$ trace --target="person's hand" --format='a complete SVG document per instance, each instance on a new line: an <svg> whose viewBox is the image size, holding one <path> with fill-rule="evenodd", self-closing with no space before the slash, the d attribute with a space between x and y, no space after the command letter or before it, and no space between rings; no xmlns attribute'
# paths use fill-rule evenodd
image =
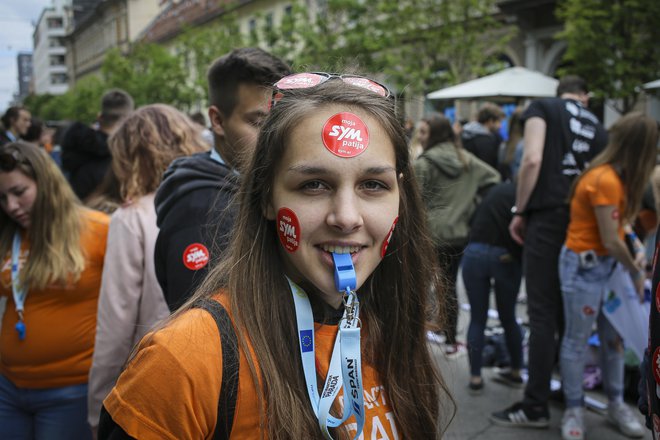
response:
<svg viewBox="0 0 660 440"><path fill-rule="evenodd" d="M646 257L645 252L641 251L635 254L635 256L634 260L635 264L639 269L640 271L644 272L646 269Z"/></svg>
<svg viewBox="0 0 660 440"><path fill-rule="evenodd" d="M632 274L631 275L632 280L639 298L640 303L644 303L644 291L645 277L642 271L638 272L636 276Z"/></svg>
<svg viewBox="0 0 660 440"><path fill-rule="evenodd" d="M525 234L526 224L525 218L519 215L514 215L510 223L509 227L509 231L511 236L518 244L523 245L524 243L524 238Z"/></svg>

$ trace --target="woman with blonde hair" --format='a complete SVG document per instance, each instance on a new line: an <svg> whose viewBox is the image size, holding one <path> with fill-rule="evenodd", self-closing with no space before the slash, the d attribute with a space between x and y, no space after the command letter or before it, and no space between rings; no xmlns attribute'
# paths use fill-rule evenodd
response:
<svg viewBox="0 0 660 440"><path fill-rule="evenodd" d="M154 250L158 233L154 200L155 193L169 164L176 158L209 149L199 134L199 130L186 115L167 105L155 104L140 108L127 117L109 139L109 148L112 155L112 171L117 181L122 205L113 213L110 224L109 238L98 310L98 319L95 350L89 383L89 423L94 429L97 425L102 401L113 386L133 347L151 327L155 323L170 313L155 275Z"/></svg>
<svg viewBox="0 0 660 440"><path fill-rule="evenodd" d="M105 214L89 210L82 206L59 169L46 152L34 145L18 142L0 146L0 296L8 297L0 335L0 423L3 439L90 439L86 405L88 374L92 359L97 307L109 220Z"/></svg>
<svg viewBox="0 0 660 440"><path fill-rule="evenodd" d="M656 162L658 135L658 123L637 111L621 117L609 130L609 144L591 163L575 182L571 191L570 218L566 239L559 258L559 273L564 307L565 329L560 352L560 362L566 406L562 421L562 438L569 440L580 440L584 438L583 399L582 379L587 345L594 323L597 323L600 341L604 384L608 400L608 419L624 434L631 437L642 437L643 429L638 420L623 402L624 352L621 337L602 312L604 291L616 265L622 265L629 273L639 297L643 302L645 270L645 256L642 251L632 256L624 241L624 229L636 216L639 211L645 187L648 183Z"/></svg>

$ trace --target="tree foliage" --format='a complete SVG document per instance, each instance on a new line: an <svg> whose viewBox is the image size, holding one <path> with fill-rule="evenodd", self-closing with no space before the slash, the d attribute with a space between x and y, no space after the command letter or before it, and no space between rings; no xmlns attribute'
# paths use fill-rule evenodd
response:
<svg viewBox="0 0 660 440"><path fill-rule="evenodd" d="M313 17L302 3L295 3L290 14L279 29L269 30L270 38L262 41L271 43L268 48L281 55L295 53L294 67L339 71L352 70L368 73L381 73L400 91L407 90L413 93L424 93L438 87L466 80L478 75L494 56L498 56L513 32L503 27L493 14L496 10L495 0L454 0L450 1L426 0L328 0L327 5ZM278 52L282 45L286 50Z"/></svg>
<svg viewBox="0 0 660 440"><path fill-rule="evenodd" d="M496 0L327 0L314 15L308 10L306 1L294 0L283 19L276 22L271 14L255 16L258 23L247 37L241 34L235 12L225 14L211 25L186 29L169 50L160 45L137 43L126 53L115 48L107 53L99 76L87 77L77 83L73 89L61 96L32 98L31 107L36 114L57 119L93 120L97 112L101 94L107 89L118 86L132 95L137 106L161 101L185 111L202 104L206 97L206 70L214 59L234 48L249 44L262 46L291 63L295 70L350 71L379 76L401 93L422 94L441 86L448 85L477 76L489 61L489 57L500 53L511 33L502 27L494 16Z"/></svg>
<svg viewBox="0 0 660 440"><path fill-rule="evenodd" d="M660 75L660 21L660 3L656 0L564 0L560 3L557 14L565 23L564 29L557 37L567 42L567 49L564 58L568 65L562 72L578 74L587 80L593 92L600 97L621 100L616 109L622 113L626 113L634 107L638 97L639 87L644 83L657 79Z"/></svg>

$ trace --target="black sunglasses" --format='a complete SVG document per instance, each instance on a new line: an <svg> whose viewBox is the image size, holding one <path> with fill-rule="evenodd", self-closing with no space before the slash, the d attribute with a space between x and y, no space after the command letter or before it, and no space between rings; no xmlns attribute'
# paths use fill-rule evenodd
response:
<svg viewBox="0 0 660 440"><path fill-rule="evenodd" d="M334 74L323 72L307 72L305 73L298 73L286 76L275 83L273 87L274 88L270 104L271 108L284 96L283 92L288 90L309 88L314 87L334 78L342 81L347 84L363 88L371 91L385 98L394 99L394 96L386 86L378 82L363 76L348 74Z"/></svg>

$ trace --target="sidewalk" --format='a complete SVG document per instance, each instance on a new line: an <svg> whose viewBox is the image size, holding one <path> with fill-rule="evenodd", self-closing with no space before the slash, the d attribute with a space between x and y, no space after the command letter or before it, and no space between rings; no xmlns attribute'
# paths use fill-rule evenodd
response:
<svg viewBox="0 0 660 440"><path fill-rule="evenodd" d="M469 378L469 363L467 354L451 361L445 358L438 345L432 344L434 353L439 361L443 374L456 402L457 412L444 438L460 440L483 440L526 439L531 438L535 440L560 439L560 424L563 407L557 402L550 402L551 422L549 429L510 428L493 425L488 418L492 412L504 409L522 398L523 390L509 387L491 380L495 370L491 368L485 368L482 373L485 381L484 393L476 397L471 395L466 391ZM588 439L609 440L618 440L627 438L618 432L612 425L608 424L606 417L588 409L585 413L585 421ZM461 310L459 318L459 339L465 342L465 336L469 322L469 312ZM587 393L592 397L603 402L607 401L601 391ZM467 302L462 284L459 280L459 303ZM518 317L527 320L525 307L519 307ZM633 412L639 416L639 420L643 423L643 418L635 406L632 406ZM649 430L644 438L652 438Z"/></svg>

